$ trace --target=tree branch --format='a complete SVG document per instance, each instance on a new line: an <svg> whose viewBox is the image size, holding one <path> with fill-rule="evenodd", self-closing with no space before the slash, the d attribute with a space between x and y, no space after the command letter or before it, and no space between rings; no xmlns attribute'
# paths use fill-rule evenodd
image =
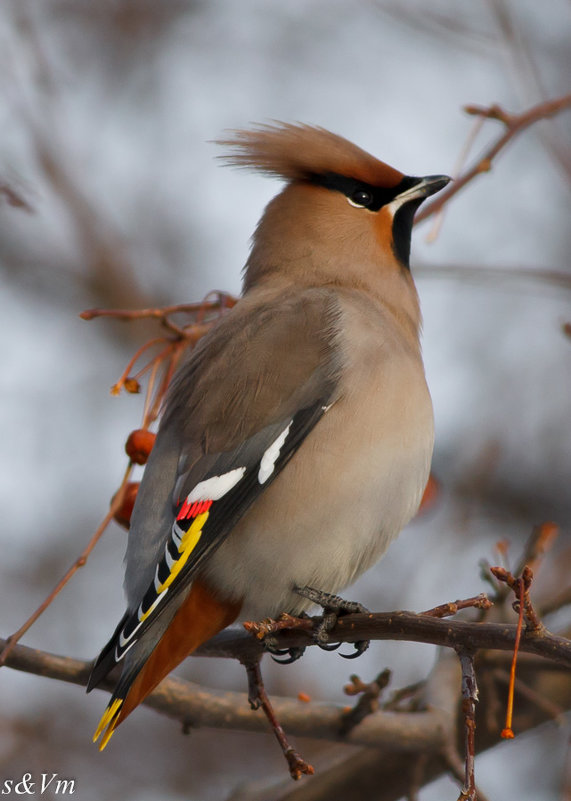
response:
<svg viewBox="0 0 571 801"><path fill-rule="evenodd" d="M569 291L571 290L571 275L565 271L541 266L509 265L482 265L466 263L433 264L425 263L415 263L414 268L415 277L442 278L478 279L501 280L506 279L536 281L546 285L551 285Z"/></svg>
<svg viewBox="0 0 571 801"><path fill-rule="evenodd" d="M480 623L443 619L407 612L348 615L340 619L330 635L332 641L353 642L364 639L379 640L390 639L430 643L456 649L465 647L511 651L515 645L516 624ZM195 724L260 730L265 727L261 718L255 722L248 710L246 695L241 693L213 691L172 678L163 682L161 687L147 699L150 706L178 719L192 720ZM78 684L85 685L91 668L91 663L53 655L22 646L15 646L6 658L6 665L16 669ZM295 733L330 738L339 736L342 708L336 705L319 704L312 706L312 714L308 716L308 706L285 699L275 701L276 710L284 726L288 726ZM195 651L195 656L235 658L245 663L263 653L263 645L256 639L242 632L228 629ZM522 633L520 650L571 667L571 641L542 629ZM277 632L275 639L278 648L314 644L310 632L303 629ZM370 723L368 718L350 734L348 741L363 743L378 742L379 731L369 732ZM425 732L421 719L415 719L413 730L423 739ZM401 724L394 721L397 729L389 728L390 737L396 737ZM112 677L102 686L109 689L115 685ZM0 648L6 645L6 641L0 640ZM397 720L402 720L402 714L397 714Z"/></svg>
<svg viewBox="0 0 571 801"><path fill-rule="evenodd" d="M455 654L444 652L426 681L422 694L422 702L429 708L436 708L441 712L443 724L449 727L443 739L449 742L449 748L441 753L433 752L426 757L422 752L386 753L375 748L352 749L345 751L338 746L331 749L329 755L320 754L320 763L316 774L310 782L295 785L288 779L277 784L273 780L261 787L259 781L245 784L230 796L229 801L328 801L332 798L342 798L346 801L360 801L364 798L380 798L380 787L383 801L399 801L404 797L414 798L414 791L452 769L454 763L462 773L464 765L457 752L462 748L463 731L461 726L460 687L460 666ZM505 689L488 670L485 674L486 682L480 688L480 701L477 711L476 753L482 752L498 744L503 705L496 719L489 715L497 691L503 697ZM571 708L571 683L556 680L552 684L542 669L553 670L555 665L535 657L528 657L519 663L530 662L536 686L542 695L565 709ZM518 732L527 731L550 719L550 715L526 698L518 697L515 716ZM482 672L484 663L482 657L478 656L475 669ZM485 659L489 656L504 659L504 654L485 654Z"/></svg>
<svg viewBox="0 0 571 801"><path fill-rule="evenodd" d="M420 211L415 218L415 223L421 222L436 213L478 175L491 170L493 160L499 153L516 135L538 121L545 119L571 107L571 94L562 97L537 104L521 114L512 114L503 110L499 105L493 105L487 108L468 105L464 109L468 114L486 119L494 119L503 123L506 131L492 143L478 160L443 191L439 193L437 198Z"/></svg>
<svg viewBox="0 0 571 801"><path fill-rule="evenodd" d="M371 715L346 737L340 735L345 709L343 705L313 702L309 704L282 697L273 699L274 708L282 724L293 734L366 745L381 745L406 751L426 750L437 751L444 746L444 731L441 718L432 711L408 713L386 712L381 715ZM268 732L266 717L251 711L246 693L206 689L200 685L170 675L143 703L148 706L187 725L195 727L208 727ZM14 669L83 686L87 685L92 663L17 645L8 656L6 664ZM112 689L116 682L109 676L101 685L102 689Z"/></svg>
<svg viewBox="0 0 571 801"><path fill-rule="evenodd" d="M475 649L514 650L517 624L481 623L458 620L449 620L403 611L386 613L355 614L341 617L330 634L330 642L354 642L365 639L376 640L402 640L429 643L452 648L462 647L468 644ZM237 658L243 660L254 657L261 649L260 643L230 628L196 650L195 655ZM540 656L566 666L571 666L571 641L546 630L542 632L523 632L520 647L522 652ZM276 633L274 637L278 648L287 648L295 646L312 645L311 631L293 629Z"/></svg>
<svg viewBox="0 0 571 801"><path fill-rule="evenodd" d="M273 705L280 722L291 734L368 747L364 751L352 754L312 780L310 797L316 801L326 798L333 778L343 786L342 796L348 801L373 796L367 791L362 795L354 795L354 787L382 786L386 801L396 800L409 791L410 777L414 775L420 786L449 769L457 746L456 721L460 698L460 686L456 656L451 654L440 658L417 699L421 711L384 708L367 716L344 735L345 707L337 704L312 702L302 703L296 699L274 698ZM495 649L508 652L514 647L516 626L441 619L407 612L350 615L341 619L331 634L332 638L349 642L364 638L408 640L434 643L454 648L468 645L474 649ZM266 718L250 710L246 693L214 690L171 676L164 681L143 703L189 727L213 727L233 730L267 732ZM515 711L518 731L522 732L549 718L546 710L556 704L563 710L571 706L571 692L558 681L548 685L540 678L557 675L552 668L571 665L571 643L563 637L542 631L540 635L523 633L521 645L532 671L525 683L534 688L552 705L533 703L533 693L519 697ZM17 645L8 656L6 664L14 669L85 686L93 663L64 657ZM259 640L239 631L228 629L196 651L199 656L245 659L260 654L264 648ZM279 631L275 636L279 647L312 643L308 630ZM477 751L499 742L500 724L487 729L486 720L479 725ZM244 796L251 799L306 801L286 787L281 795L273 784L266 794ZM481 704L479 714L492 705L496 694L489 689L498 681L491 670L486 675L486 690L491 700ZM112 690L116 677L112 675L101 684L101 689ZM391 756L388 760L380 760L378 749Z"/></svg>

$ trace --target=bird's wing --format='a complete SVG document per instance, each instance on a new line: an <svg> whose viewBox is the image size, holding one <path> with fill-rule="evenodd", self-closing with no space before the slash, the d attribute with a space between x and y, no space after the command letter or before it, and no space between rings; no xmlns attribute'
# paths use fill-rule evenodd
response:
<svg viewBox="0 0 571 801"><path fill-rule="evenodd" d="M153 454L157 448L157 463L149 462L137 499L127 554L127 590L130 597L129 610L95 664L89 684L90 690L142 639L157 641L164 633L181 601L181 594L188 587L208 556L225 540L238 520L287 464L336 397L339 354L335 346L336 310L329 293L313 289L300 296L288 298L225 319L192 355L173 383ZM164 499L153 494L165 494L165 471L169 490L170 511L157 542L156 532L146 531L140 519L156 517L156 508L164 509Z"/></svg>

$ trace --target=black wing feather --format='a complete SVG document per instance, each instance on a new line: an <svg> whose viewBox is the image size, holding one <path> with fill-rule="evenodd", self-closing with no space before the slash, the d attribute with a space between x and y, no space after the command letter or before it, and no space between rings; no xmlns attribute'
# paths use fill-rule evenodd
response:
<svg viewBox="0 0 571 801"><path fill-rule="evenodd" d="M250 438L230 453L221 453L202 480L221 475L239 467L245 467L245 473L239 482L211 506L199 541L188 560L168 589L168 597L164 603L160 604L141 623L137 610L125 615L96 662L92 671L87 688L88 692L100 683L114 666L151 626L155 626L172 604L174 599L187 587L204 562L224 541L238 521L261 494L279 474L326 411L334 387L330 385L328 395L319 399L311 405L298 411L290 418L267 427ZM273 465L273 472L261 483L258 477L262 458L266 450L288 426L290 426L284 443ZM142 601L145 609L151 609L153 597L158 595L155 586L151 582ZM131 639L135 630L138 636L130 642L127 648L120 648L120 635ZM176 519L176 512L182 505L184 498L173 511L173 520ZM161 565L157 565L159 578Z"/></svg>

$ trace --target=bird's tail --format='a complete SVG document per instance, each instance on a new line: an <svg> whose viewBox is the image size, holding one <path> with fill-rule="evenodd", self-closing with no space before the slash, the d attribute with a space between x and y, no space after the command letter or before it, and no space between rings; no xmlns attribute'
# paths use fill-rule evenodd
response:
<svg viewBox="0 0 571 801"><path fill-rule="evenodd" d="M204 642L229 625L236 619L240 611L241 603L222 600L208 587L199 580L195 580L188 595L154 649L142 665L136 665L123 674L96 729L93 739L94 743L102 736L98 749L103 750L118 725L146 698L165 676Z"/></svg>

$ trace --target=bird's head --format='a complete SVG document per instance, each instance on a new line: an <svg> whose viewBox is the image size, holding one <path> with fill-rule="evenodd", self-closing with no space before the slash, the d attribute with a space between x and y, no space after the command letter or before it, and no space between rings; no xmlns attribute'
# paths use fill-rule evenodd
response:
<svg viewBox="0 0 571 801"><path fill-rule="evenodd" d="M419 177L407 176L375 158L349 141L322 128L298 124L277 123L233 132L230 138L218 141L231 152L222 158L231 165L253 169L286 180L286 186L268 205L254 234L251 254L246 267L244 285L247 290L268 278L280 276L304 284L346 284L385 292L388 284L404 281L413 288L409 270L410 242L414 213L424 199L443 188L450 179L442 175Z"/></svg>

